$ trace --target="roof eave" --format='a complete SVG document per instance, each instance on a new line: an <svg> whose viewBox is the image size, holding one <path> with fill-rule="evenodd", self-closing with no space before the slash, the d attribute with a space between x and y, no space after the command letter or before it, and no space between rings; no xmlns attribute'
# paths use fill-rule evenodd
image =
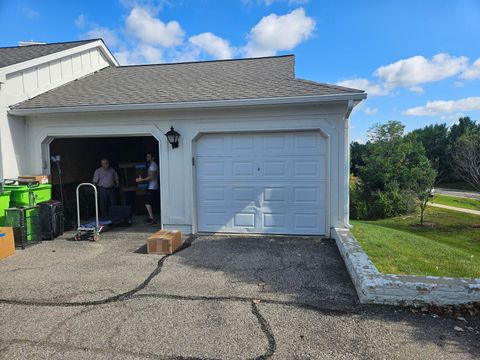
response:
<svg viewBox="0 0 480 360"><path fill-rule="evenodd" d="M92 41L82 45L77 46L64 50L59 51L54 53L42 56L32 59L24 61L0 68L0 82L5 82L6 75L23 70L37 66L46 62L53 61L59 58L71 55L75 53L94 48L99 47L101 51L106 57L110 64L114 66L118 66L120 64L118 62L102 40L98 39L99 40Z"/></svg>
<svg viewBox="0 0 480 360"><path fill-rule="evenodd" d="M27 108L13 108L9 110L9 114L19 116L56 114L67 113L103 112L118 111L141 111L156 110L179 109L213 108L224 107L233 107L254 106L277 105L311 104L328 102L353 101L360 101L367 98L367 93L349 93L347 94L313 95L305 96L263 98L224 100L199 101L183 102L157 103L129 104L101 105L77 106Z"/></svg>

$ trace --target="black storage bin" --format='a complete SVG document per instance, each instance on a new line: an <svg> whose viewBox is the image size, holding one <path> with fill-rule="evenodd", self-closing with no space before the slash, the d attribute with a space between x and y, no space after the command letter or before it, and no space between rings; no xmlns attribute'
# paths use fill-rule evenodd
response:
<svg viewBox="0 0 480 360"><path fill-rule="evenodd" d="M44 202L38 204L40 210L41 232L43 240L51 240L63 234L64 232L64 219L63 206L61 202L56 200L52 200Z"/></svg>

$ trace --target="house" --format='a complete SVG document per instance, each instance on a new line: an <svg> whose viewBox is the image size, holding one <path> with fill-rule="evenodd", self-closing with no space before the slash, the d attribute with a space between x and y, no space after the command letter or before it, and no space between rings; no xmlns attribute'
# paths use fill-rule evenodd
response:
<svg viewBox="0 0 480 360"><path fill-rule="evenodd" d="M291 55L260 58L149 65L119 66L101 40L82 42L31 46L30 54L20 58L21 48L0 49L1 98L8 108L2 116L2 154L5 177L15 176L21 173L51 173L50 158L54 142L69 148L63 155L64 161L76 164L76 160L68 159L76 150L85 156L108 144L115 144L119 151L134 150L142 147L145 141L156 146L159 157L160 177L161 222L163 227L179 229L185 232L220 232L330 235L330 228L349 226L349 117L352 110L366 95L364 91L295 78L295 57ZM164 135L172 127L180 135L178 147L173 147ZM11 63L3 61L3 53L10 53Z"/></svg>

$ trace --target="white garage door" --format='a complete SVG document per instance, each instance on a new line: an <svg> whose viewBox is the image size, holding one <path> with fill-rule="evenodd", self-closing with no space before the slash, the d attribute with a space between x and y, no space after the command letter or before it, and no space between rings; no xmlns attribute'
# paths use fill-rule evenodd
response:
<svg viewBox="0 0 480 360"><path fill-rule="evenodd" d="M292 132L287 133L235 134L209 135L202 136L197 143L196 155L197 195L197 216L198 230L208 232L230 232L286 234L326 234L326 140L317 132Z"/></svg>

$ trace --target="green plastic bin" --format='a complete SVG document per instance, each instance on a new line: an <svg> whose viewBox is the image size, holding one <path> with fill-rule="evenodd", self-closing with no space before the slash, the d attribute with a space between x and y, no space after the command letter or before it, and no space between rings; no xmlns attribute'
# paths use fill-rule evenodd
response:
<svg viewBox="0 0 480 360"><path fill-rule="evenodd" d="M41 202L47 201L51 200L52 184L41 184L39 185L30 186L26 185L5 185L3 190L10 191L10 207L26 207L37 204ZM34 199L34 204L30 204L30 193L33 193Z"/></svg>
<svg viewBox="0 0 480 360"><path fill-rule="evenodd" d="M12 227L13 229L15 240L15 245L24 248L27 246L41 241L41 226L39 212L39 206L34 207L14 208L9 208L5 210L5 220L6 226Z"/></svg>
<svg viewBox="0 0 480 360"><path fill-rule="evenodd" d="M5 209L9 208L10 206L10 191L4 191L4 192L0 194L0 226L5 226Z"/></svg>

